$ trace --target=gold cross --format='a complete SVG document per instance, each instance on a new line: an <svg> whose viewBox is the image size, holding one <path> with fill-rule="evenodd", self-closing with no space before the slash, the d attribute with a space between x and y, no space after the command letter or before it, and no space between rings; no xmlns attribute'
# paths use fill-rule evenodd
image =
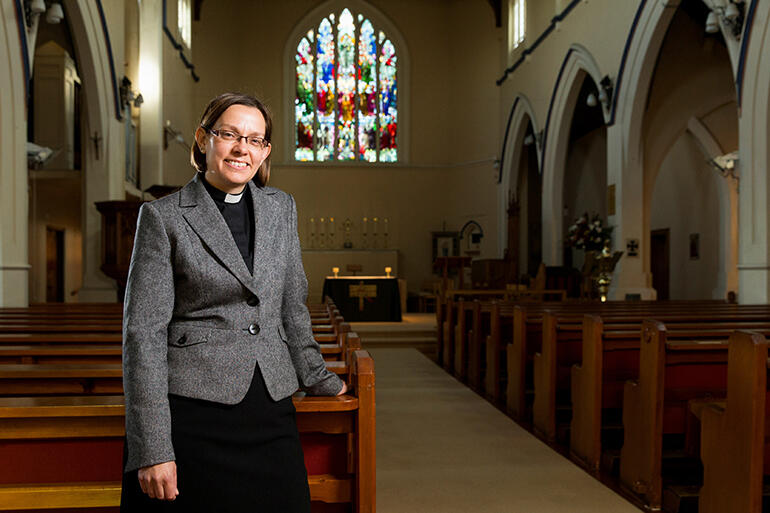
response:
<svg viewBox="0 0 770 513"><path fill-rule="evenodd" d="M359 298L359 311L363 311L364 305L364 298L376 298L377 296L376 284L369 285L365 285L363 281L360 281L360 283L356 285L349 285L349 297L353 298L355 297Z"/></svg>

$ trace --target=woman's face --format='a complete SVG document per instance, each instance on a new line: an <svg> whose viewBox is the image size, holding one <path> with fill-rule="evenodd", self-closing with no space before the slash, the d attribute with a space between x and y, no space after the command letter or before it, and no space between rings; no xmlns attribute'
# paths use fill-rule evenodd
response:
<svg viewBox="0 0 770 513"><path fill-rule="evenodd" d="M257 138L264 138L266 126L264 117L258 108L238 104L228 107L210 128L209 132L200 126L196 132L196 141L206 158L207 169L205 175L208 182L222 191L234 194L240 193L248 182L253 178L271 150L270 144L263 148L248 141ZM234 136L247 136L248 140L243 138L232 140Z"/></svg>

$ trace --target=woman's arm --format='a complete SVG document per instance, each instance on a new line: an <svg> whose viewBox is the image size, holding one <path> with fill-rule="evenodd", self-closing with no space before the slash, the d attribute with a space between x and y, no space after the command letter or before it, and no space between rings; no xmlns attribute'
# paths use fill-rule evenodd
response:
<svg viewBox="0 0 770 513"><path fill-rule="evenodd" d="M168 399L167 328L172 315L174 302L174 286L171 259L171 245L160 214L152 204L145 203L140 210L124 301L123 348L123 378L126 409L126 435L128 450L127 471L175 460L171 439L171 423Z"/></svg>
<svg viewBox="0 0 770 513"><path fill-rule="evenodd" d="M297 229L297 214L295 201L292 196L288 195L290 203L290 215L288 239L288 263L286 271L282 304L282 321L287 337L293 363L302 387L313 395L337 395L346 391L346 386L336 375L328 370L320 352L320 347L313 337L310 317L305 303L307 296L307 281L301 258L301 251Z"/></svg>

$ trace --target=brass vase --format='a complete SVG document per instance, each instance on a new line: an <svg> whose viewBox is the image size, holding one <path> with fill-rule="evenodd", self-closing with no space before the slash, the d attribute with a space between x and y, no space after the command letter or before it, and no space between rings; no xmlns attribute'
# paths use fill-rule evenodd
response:
<svg viewBox="0 0 770 513"><path fill-rule="evenodd" d="M604 303L607 299L608 291L611 284L612 274L618 261L623 254L622 251L611 252L608 241L604 246L599 255L595 257L596 263L594 277L594 283L600 299Z"/></svg>

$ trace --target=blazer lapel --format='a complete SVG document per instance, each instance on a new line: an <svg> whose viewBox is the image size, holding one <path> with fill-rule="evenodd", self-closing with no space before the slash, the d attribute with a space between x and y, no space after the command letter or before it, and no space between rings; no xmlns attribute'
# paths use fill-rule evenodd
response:
<svg viewBox="0 0 770 513"><path fill-rule="evenodd" d="M273 197L276 191L268 187L259 187L252 182L249 182L253 204L255 224L254 230L253 273L255 283L260 284L268 271L272 262L266 262L264 258L260 258L260 255L265 255L267 249L274 243L274 239L276 235L276 203Z"/></svg>
<svg viewBox="0 0 770 513"><path fill-rule="evenodd" d="M180 205L184 210L183 216L190 226L226 269L232 273L247 289L256 294L254 279L247 268L231 234L230 230L209 194L197 174L180 192Z"/></svg>

